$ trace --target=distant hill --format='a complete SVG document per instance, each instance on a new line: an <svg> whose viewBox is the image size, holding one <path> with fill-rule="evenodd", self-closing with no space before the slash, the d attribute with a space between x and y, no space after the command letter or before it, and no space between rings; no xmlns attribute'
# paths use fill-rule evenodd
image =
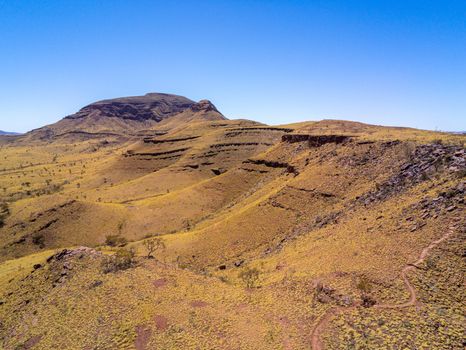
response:
<svg viewBox="0 0 466 350"><path fill-rule="evenodd" d="M20 135L20 133L13 132L9 132L0 130L0 135Z"/></svg>

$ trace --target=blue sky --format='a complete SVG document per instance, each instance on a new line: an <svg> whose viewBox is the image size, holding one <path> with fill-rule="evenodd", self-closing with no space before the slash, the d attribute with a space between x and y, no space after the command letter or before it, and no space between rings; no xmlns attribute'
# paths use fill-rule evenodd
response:
<svg viewBox="0 0 466 350"><path fill-rule="evenodd" d="M0 129L23 132L57 120L96 100L155 92L177 93L196 100L208 98L229 118L248 118L272 124L329 118L355 120L375 124L408 126L427 129L466 130L466 0L391 0L251 1L231 0L194 1L82 0L0 0Z"/></svg>

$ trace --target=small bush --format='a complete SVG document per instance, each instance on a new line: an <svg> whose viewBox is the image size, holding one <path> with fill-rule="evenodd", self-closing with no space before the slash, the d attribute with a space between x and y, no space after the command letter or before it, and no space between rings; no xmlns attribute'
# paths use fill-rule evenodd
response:
<svg viewBox="0 0 466 350"><path fill-rule="evenodd" d="M125 246L127 244L127 240L125 238L118 235L107 235L106 238L105 243L107 246L116 247L118 246L119 247Z"/></svg>
<svg viewBox="0 0 466 350"><path fill-rule="evenodd" d="M435 269L437 264L436 265L436 260L434 258L430 257L429 256L426 260L426 268L429 269Z"/></svg>
<svg viewBox="0 0 466 350"><path fill-rule="evenodd" d="M228 277L224 276L220 276L219 278L221 282L222 281L224 283L230 284L230 279L229 281Z"/></svg>
<svg viewBox="0 0 466 350"><path fill-rule="evenodd" d="M376 300L371 296L367 294L363 293L361 296L362 306L367 308L371 307L376 304Z"/></svg>
<svg viewBox="0 0 466 350"><path fill-rule="evenodd" d="M128 269L134 265L134 261L135 253L133 249L127 250L129 249L120 248L114 255L105 257L102 263L102 271L105 273L115 272Z"/></svg>
<svg viewBox="0 0 466 350"><path fill-rule="evenodd" d="M245 284L247 288L254 288L256 285L259 279L259 275L260 273L258 269L256 268L246 268L246 269L241 272L240 271L239 278L241 278Z"/></svg>
<svg viewBox="0 0 466 350"><path fill-rule="evenodd" d="M37 233L32 236L32 240L33 244L37 245L41 248L44 248L45 246L45 236L41 233Z"/></svg>
<svg viewBox="0 0 466 350"><path fill-rule="evenodd" d="M363 276L357 281L356 288L365 293L369 293L372 289L372 286L370 281L367 277Z"/></svg>

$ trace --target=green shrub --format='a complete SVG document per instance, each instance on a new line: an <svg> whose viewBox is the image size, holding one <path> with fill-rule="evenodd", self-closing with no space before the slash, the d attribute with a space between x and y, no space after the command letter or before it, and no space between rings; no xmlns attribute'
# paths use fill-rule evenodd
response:
<svg viewBox="0 0 466 350"><path fill-rule="evenodd" d="M133 266L135 261L134 259L135 253L133 249L127 250L129 249L120 248L114 255L105 257L102 263L102 271L105 273L115 272L128 269Z"/></svg>

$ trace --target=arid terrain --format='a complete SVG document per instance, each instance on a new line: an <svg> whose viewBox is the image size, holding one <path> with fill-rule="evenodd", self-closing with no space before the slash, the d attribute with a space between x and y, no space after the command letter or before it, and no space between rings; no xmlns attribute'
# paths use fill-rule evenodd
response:
<svg viewBox="0 0 466 350"><path fill-rule="evenodd" d="M331 120L272 126L245 119L229 120L208 100L196 102L181 96L153 93L142 96L99 101L56 123L24 134L0 136L0 349L260 349L465 349L465 320L466 221L465 210L466 176L465 135Z"/></svg>

